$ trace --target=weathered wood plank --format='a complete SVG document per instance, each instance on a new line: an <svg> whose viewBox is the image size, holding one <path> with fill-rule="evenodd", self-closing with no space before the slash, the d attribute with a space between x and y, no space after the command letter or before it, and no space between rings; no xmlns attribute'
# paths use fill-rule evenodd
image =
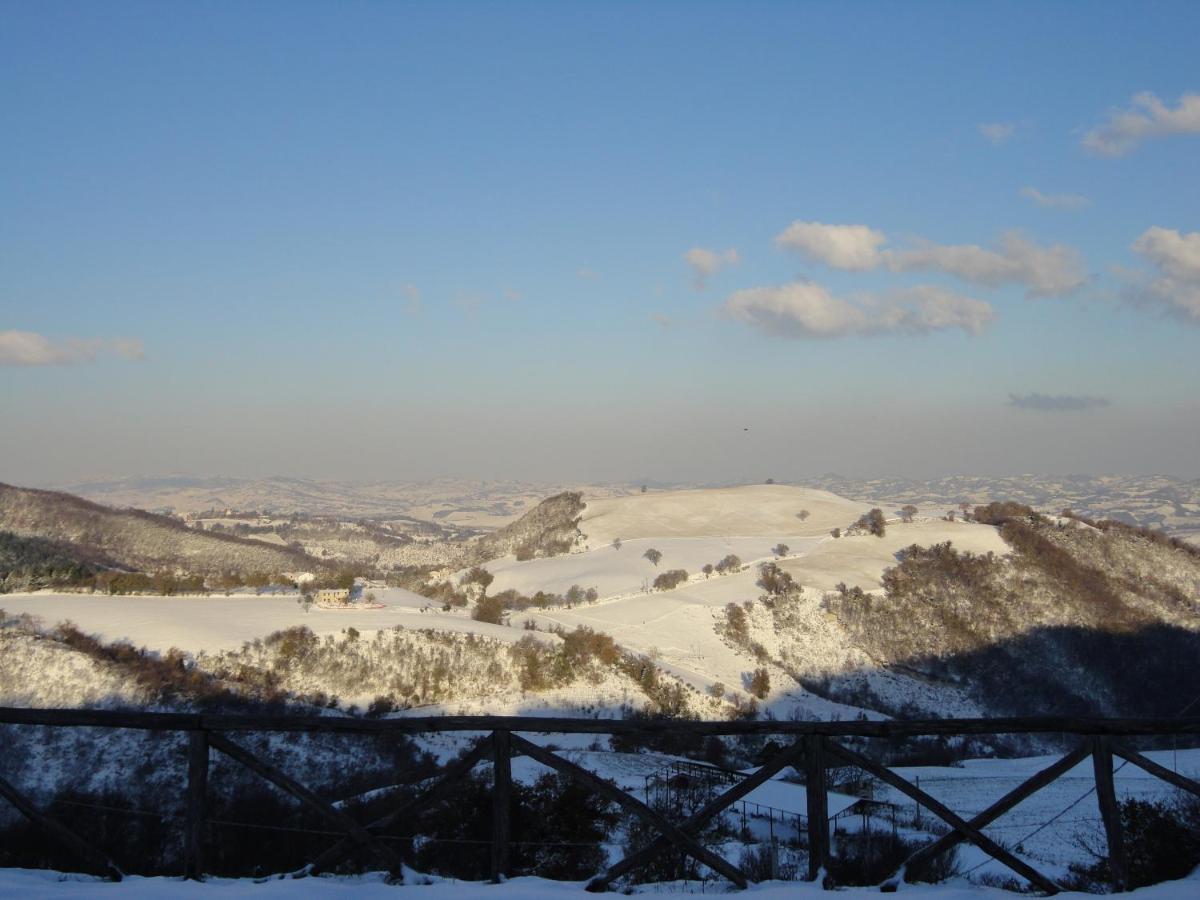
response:
<svg viewBox="0 0 1200 900"><path fill-rule="evenodd" d="M0 776L0 795L6 799L23 815L47 832L50 836L76 856L105 874L112 880L119 882L124 878L119 868L107 854L94 847L56 820L38 810L35 805L7 780Z"/></svg>
<svg viewBox="0 0 1200 900"><path fill-rule="evenodd" d="M1119 806L1115 792L1112 750L1108 739L1104 737L1095 737L1092 743L1092 753L1095 776L1097 803L1105 831L1108 850L1108 861L1114 893L1126 891L1128 882L1123 833Z"/></svg>
<svg viewBox="0 0 1200 900"><path fill-rule="evenodd" d="M809 843L809 858L808 881L816 881L828 867L830 856L827 767L825 756L824 738L819 735L811 735L806 738L805 770L806 774L807 824Z"/></svg>
<svg viewBox="0 0 1200 900"><path fill-rule="evenodd" d="M744 874L735 866L701 844L659 813L627 793L588 771L516 735L512 735L511 740L524 754L550 768L568 775L580 783L619 805L655 828L678 848L699 860L740 888L748 886Z"/></svg>
<svg viewBox="0 0 1200 900"><path fill-rule="evenodd" d="M681 830L690 835L701 829L712 818L772 778L780 771L790 765L799 765L802 745L798 742L777 753L756 772L706 804L678 826ZM603 891L614 881L629 872L652 861L671 846L671 842L665 837L660 836L639 850L633 852L590 881L586 890L593 892Z"/></svg>
<svg viewBox="0 0 1200 900"><path fill-rule="evenodd" d="M310 790L281 771L223 736L218 734L209 734L210 745L250 769L282 790L298 799L318 813L335 827L347 833L352 839L370 850L395 878L402 878L402 862L398 855L351 817L320 798Z"/></svg>
<svg viewBox="0 0 1200 900"><path fill-rule="evenodd" d="M206 715L98 710L0 708L0 723L73 727L105 727L176 731L204 730L230 731L378 733L487 732L502 730L513 732L644 735L667 734L700 736L717 735L823 735L831 737L868 737L893 738L926 735L960 735L1026 733L1059 733L1120 736L1200 734L1200 716L1176 719L1117 719L1074 717L1026 717L955 719L815 722L756 721L619 720L615 719L478 716L405 717L370 719L349 716L269 715Z"/></svg>
<svg viewBox="0 0 1200 900"><path fill-rule="evenodd" d="M1112 744L1112 750L1114 754L1180 789L1200 797L1200 783L1170 770L1129 748L1118 744Z"/></svg>
<svg viewBox="0 0 1200 900"><path fill-rule="evenodd" d="M1091 753L1090 743L1084 743L1048 767L1042 770L1006 794L967 823L973 828L981 830L1023 801L1084 761ZM907 871L911 868L933 859L962 842L964 838L960 832L953 831L913 853L885 883L893 882L900 878L904 878Z"/></svg>
<svg viewBox="0 0 1200 900"><path fill-rule="evenodd" d="M510 874L510 818L512 797L511 752L511 735L505 731L497 731L492 735L493 756L492 829L491 860L491 882L498 883Z"/></svg>
<svg viewBox="0 0 1200 900"><path fill-rule="evenodd" d="M395 822L418 813L444 798L493 750L490 737L476 743L466 755L445 767L439 779L423 793L391 812L373 821L366 826L367 830L375 832L390 826ZM344 838L303 869L293 874L294 878L329 870L350 854L357 844L349 838Z"/></svg>
<svg viewBox="0 0 1200 900"><path fill-rule="evenodd" d="M187 797L185 831L185 878L191 880L203 880L204 864L204 841L207 813L207 789L209 765L209 753L208 736L206 732L199 730L189 732Z"/></svg>
<svg viewBox="0 0 1200 900"><path fill-rule="evenodd" d="M917 802L959 831L970 841L1048 894L1056 894L1060 889L1055 883L1026 863L997 844L964 820L939 801L890 770L866 757L839 744L831 742L826 746L829 753L868 772Z"/></svg>

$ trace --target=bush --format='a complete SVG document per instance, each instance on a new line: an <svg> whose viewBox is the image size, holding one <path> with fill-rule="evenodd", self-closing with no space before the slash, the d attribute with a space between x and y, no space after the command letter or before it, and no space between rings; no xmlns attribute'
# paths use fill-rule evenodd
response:
<svg viewBox="0 0 1200 900"><path fill-rule="evenodd" d="M901 864L920 848L921 844L895 835L890 831L882 832L868 829L867 831L839 834L836 843L836 854L831 858L828 870L828 880L834 886L855 886L876 885L898 870ZM957 874L958 857L956 848L937 857L925 866L907 869L906 881L941 882Z"/></svg>
<svg viewBox="0 0 1200 900"><path fill-rule="evenodd" d="M1185 877L1200 864L1200 800L1191 798L1165 802L1128 799L1119 804L1129 880L1127 888L1133 889ZM1088 867L1073 866L1074 883L1070 886L1086 890L1107 890L1112 878L1107 859L1102 859Z"/></svg>
<svg viewBox="0 0 1200 900"><path fill-rule="evenodd" d="M770 674L768 670L760 667L755 669L749 680L748 690L755 697L759 699L765 699L770 691Z"/></svg>
<svg viewBox="0 0 1200 900"><path fill-rule="evenodd" d="M477 621L495 624L502 624L506 611L503 601L498 597L481 596L472 611L472 619Z"/></svg>
<svg viewBox="0 0 1200 900"><path fill-rule="evenodd" d="M775 598L798 591L799 587L795 582L793 577L774 563L768 562L760 565L760 576L755 585L762 589L769 596Z"/></svg>
<svg viewBox="0 0 1200 900"><path fill-rule="evenodd" d="M873 508L867 513L860 517L850 528L856 531L864 531L878 537L886 536L886 519L881 509Z"/></svg>
<svg viewBox="0 0 1200 900"><path fill-rule="evenodd" d="M740 571L742 563L739 557L733 554L729 554L719 561L715 566L715 571L720 574L723 574Z"/></svg>
<svg viewBox="0 0 1200 900"><path fill-rule="evenodd" d="M688 580L688 573L682 569L674 569L659 574L654 580L652 585L655 590L671 590Z"/></svg>

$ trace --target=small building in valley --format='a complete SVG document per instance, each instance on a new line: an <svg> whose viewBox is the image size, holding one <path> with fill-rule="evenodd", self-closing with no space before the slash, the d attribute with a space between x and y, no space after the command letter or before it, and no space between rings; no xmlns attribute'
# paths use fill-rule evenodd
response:
<svg viewBox="0 0 1200 900"><path fill-rule="evenodd" d="M317 604L324 607L338 607L350 605L350 593L349 589L331 588L326 589L320 589L316 591L314 599Z"/></svg>

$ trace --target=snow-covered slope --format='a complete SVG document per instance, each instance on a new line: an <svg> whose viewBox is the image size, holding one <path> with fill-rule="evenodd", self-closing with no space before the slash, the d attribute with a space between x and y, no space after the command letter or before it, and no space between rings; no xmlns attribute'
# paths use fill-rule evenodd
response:
<svg viewBox="0 0 1200 900"><path fill-rule="evenodd" d="M730 488L651 492L620 497L584 498L587 504L580 526L590 547L606 546L615 538L626 540L637 538L826 535L835 527L844 528L869 509L868 505L843 498L825 491L781 485L750 485Z"/></svg>

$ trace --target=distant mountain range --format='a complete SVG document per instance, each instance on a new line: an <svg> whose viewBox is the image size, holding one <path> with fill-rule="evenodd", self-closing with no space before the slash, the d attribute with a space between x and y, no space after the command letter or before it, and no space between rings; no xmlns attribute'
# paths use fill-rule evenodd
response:
<svg viewBox="0 0 1200 900"><path fill-rule="evenodd" d="M941 514L963 502L975 505L1007 500L1025 504L1041 511L1057 513L1065 507L1092 518L1104 518L1160 529L1174 536L1195 541L1200 535L1200 479L1188 481L1167 476L1105 475L1080 475L1058 476L1020 475L990 477L961 475L925 480L902 478L854 479L832 474L796 482L807 486L821 488L844 496L876 503L900 505L910 503L919 507L924 513Z"/></svg>
<svg viewBox="0 0 1200 900"><path fill-rule="evenodd" d="M632 492L633 487L455 479L440 479L424 482L383 482L321 481L282 477L252 479L180 476L114 478L59 485L55 488L110 506L182 514L213 510L254 511L278 515L297 513L351 519L417 518L449 525L490 530L508 523L546 497L567 490L584 490L590 496L611 496Z"/></svg>

